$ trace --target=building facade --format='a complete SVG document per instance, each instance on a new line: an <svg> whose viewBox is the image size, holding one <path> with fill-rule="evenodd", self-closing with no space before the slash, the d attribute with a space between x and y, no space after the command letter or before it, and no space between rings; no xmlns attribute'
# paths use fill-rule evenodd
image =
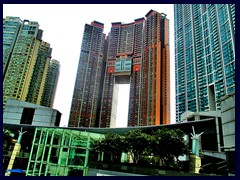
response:
<svg viewBox="0 0 240 180"><path fill-rule="evenodd" d="M52 49L50 48L50 44L43 41L40 41L39 47L37 49L36 61L34 65L33 66L33 71L30 82L27 94L26 101L31 103L44 105L41 102L43 97L44 87L49 83L47 80L47 74L50 69L49 68L49 67L51 56ZM50 96L53 94L49 94ZM51 101L48 102L51 103Z"/></svg>
<svg viewBox="0 0 240 180"><path fill-rule="evenodd" d="M44 87L43 92L43 93L40 104L44 106L51 107L53 107L54 100L57 87L59 77L60 69L60 65L59 61L58 61L54 59L50 60L47 73Z"/></svg>
<svg viewBox="0 0 240 180"><path fill-rule="evenodd" d="M112 23L111 32L109 33L107 57L100 60L99 70L98 71L88 58L92 56L87 56L84 64L84 53L99 50L100 48L96 49L96 47L87 44L94 43L101 37L92 39L94 34L89 36L89 39L83 38L83 42L81 52L79 64L83 64L78 69L70 115L69 126L74 127L84 126L85 127L113 127L116 122L116 92L118 84L130 84L130 89L128 121L128 126L145 126L165 124L170 124L170 85L169 42L169 22L165 14L150 10L144 18L135 19L133 23L124 24L117 22ZM85 76L87 68L91 68L91 72L97 71L102 73L101 68L105 68L105 74L100 74L97 78L95 74ZM96 112L96 101L91 100L96 97L101 97L100 110L95 114L91 112ZM104 80L102 89L95 94L90 91L94 90L98 90L101 84L98 77L102 77ZM84 38L97 28L91 25L92 29L88 30L85 25ZM91 51L86 51L85 46L93 48ZM92 86L89 90L85 88ZM101 41L97 43L101 46ZM86 79L81 81L81 77ZM99 117L94 115L99 113ZM77 94L83 94L78 96Z"/></svg>
<svg viewBox="0 0 240 180"><path fill-rule="evenodd" d="M26 102L13 99L9 99L6 104L5 110L3 114L3 123L10 124L15 124L30 125L41 126L58 127L60 123L61 115L61 114L58 110L47 107L42 106Z"/></svg>
<svg viewBox="0 0 240 180"><path fill-rule="evenodd" d="M46 84L47 80L47 74L51 73L52 68L49 68L49 64L51 59L52 47L51 49L50 44L42 40L42 35L43 31L39 29L39 25L37 21L22 20L18 17L12 17L8 16L4 19L3 28L3 94L3 109L8 99L15 99L32 103L40 105L52 105L53 98L56 94L51 93L48 95L52 97L47 99L50 102L43 104L42 102L44 89L46 89L48 85ZM57 81L56 77L53 81Z"/></svg>
<svg viewBox="0 0 240 180"><path fill-rule="evenodd" d="M15 43L17 38L18 33L21 25L21 19L18 17L7 17L3 19L3 55L3 74L5 77L5 72L7 68L9 63L9 59Z"/></svg>
<svg viewBox="0 0 240 180"><path fill-rule="evenodd" d="M182 113L189 111L196 112L220 110L220 99L226 95L235 91L235 4L174 4L174 16L175 48L175 60L176 106L176 122L180 121Z"/></svg>
<svg viewBox="0 0 240 180"><path fill-rule="evenodd" d="M236 158L237 160L235 149L236 149L235 144L236 137L235 133L236 125L236 120L235 111L236 113L235 104L235 92L234 92L230 94L229 94L221 99L221 107L222 123L223 141L224 147L223 145L222 149L226 154L227 163L229 171L229 174L234 175L235 175L236 163Z"/></svg>
<svg viewBox="0 0 240 180"><path fill-rule="evenodd" d="M99 103L101 99L101 84L103 76L104 68L103 70L105 64L103 59L104 53L105 34L103 32L104 24L94 21L90 24L86 24L84 30L83 38L82 41L80 57L77 72L71 106L69 121L69 127L93 127L97 126L97 119L99 111L98 109Z"/></svg>

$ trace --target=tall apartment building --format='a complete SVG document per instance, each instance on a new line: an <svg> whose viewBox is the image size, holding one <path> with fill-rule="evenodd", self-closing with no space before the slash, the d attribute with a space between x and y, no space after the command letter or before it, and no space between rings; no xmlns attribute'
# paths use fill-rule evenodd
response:
<svg viewBox="0 0 240 180"><path fill-rule="evenodd" d="M58 60L53 59L51 60L50 60L47 72L45 83L41 100L40 104L43 106L49 107L53 107L54 100L57 87L59 77L60 69L60 64Z"/></svg>
<svg viewBox="0 0 240 180"><path fill-rule="evenodd" d="M21 21L21 19L17 17L11 17L9 16L4 19L3 30L3 59L4 63L3 72L4 76L3 81L3 107L4 109L7 99L14 99L18 100L25 101L36 104L41 105L41 100L43 97L44 88L46 85L46 79L48 71L48 68L51 57L51 51L50 44L42 40L42 35L43 31L39 29L39 25L38 22L26 20ZM49 99L50 101L53 99Z"/></svg>
<svg viewBox="0 0 240 180"><path fill-rule="evenodd" d="M220 98L234 91L235 91L235 4L174 4L174 14L175 50L175 67L176 89L176 120L177 122L181 120L181 114L187 111L199 112L202 111L211 111L220 110Z"/></svg>
<svg viewBox="0 0 240 180"><path fill-rule="evenodd" d="M144 33L143 57L142 62L142 81L141 98L141 103L139 106L141 118L136 118L136 114L132 115L132 117L129 117L128 122L133 121L135 122L127 125L140 125L144 126L153 125L170 124L170 63L169 40L169 21L164 13L160 13L150 10L146 16L146 21Z"/></svg>
<svg viewBox="0 0 240 180"><path fill-rule="evenodd" d="M11 53L12 51L17 38L18 33L21 25L21 19L18 17L7 17L3 19L3 55L3 74L5 77L6 70L8 66L10 57L11 57Z"/></svg>
<svg viewBox="0 0 240 180"><path fill-rule="evenodd" d="M101 84L104 72L104 65L105 65L103 57L104 53L105 34L103 32L104 24L94 21L90 24L86 24L84 30L82 42L79 62L77 72L71 106L69 121L69 127L92 127L97 126L97 121L96 119L99 115L99 106L101 98L102 85Z"/></svg>
<svg viewBox="0 0 240 180"><path fill-rule="evenodd" d="M40 43L39 47L37 48L37 52L36 61L33 68L33 72L29 86L27 94L26 101L35 104L39 104L43 105L41 103L43 96L44 89L48 82L47 77L48 70L50 70L49 68L49 64L50 62L52 49L50 48L50 44L47 43L43 41L39 41ZM52 96L52 94L49 94L49 96Z"/></svg>
<svg viewBox="0 0 240 180"><path fill-rule="evenodd" d="M170 124L170 83L169 79L170 75L169 54L169 22L165 14L150 10L144 18L135 19L133 23L124 24L117 22L112 23L111 31L109 35L108 47L108 51L106 59L102 59L102 63L106 62L104 80L102 90L101 106L99 110L99 119L94 116L89 112L96 111L90 106L85 106L85 104L89 104L93 105L91 98L93 98L92 94L90 90L99 88L99 80L92 75L86 77L85 82L80 82L81 77L77 75L71 112L76 111L70 114L69 126L106 127L112 127L116 119L116 104L117 88L118 84L130 84L129 110L128 117L128 126L144 126L166 124ZM82 76L86 73L87 68L95 70L95 66L91 65L90 62L84 61L82 52L86 51L84 46L90 47L88 43L95 43L96 40L91 38L87 41L84 37L82 46L80 59L83 70L78 67L78 74ZM93 33L92 29L88 30L85 26L84 36ZM97 88L91 82L93 77L96 82ZM75 95L85 92L84 97ZM84 88L91 86L93 87L87 91ZM75 107L85 107L79 110ZM102 64L98 67L102 68ZM102 73L99 77L103 77ZM102 43L98 42L99 46Z"/></svg>

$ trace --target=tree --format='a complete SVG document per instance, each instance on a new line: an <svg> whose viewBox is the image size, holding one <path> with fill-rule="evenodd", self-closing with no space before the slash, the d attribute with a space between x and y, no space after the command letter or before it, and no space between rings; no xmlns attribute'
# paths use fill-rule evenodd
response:
<svg viewBox="0 0 240 180"><path fill-rule="evenodd" d="M10 130L3 128L3 135L4 143L3 150L8 150L10 145L13 144L13 139L14 135Z"/></svg>
<svg viewBox="0 0 240 180"><path fill-rule="evenodd" d="M126 152L130 152L130 154L133 160L133 163L137 164L137 163L139 159L140 155L144 155L149 154L149 149L151 140L151 136L144 133L143 134L141 130L137 129L138 130L131 130L124 134L124 151Z"/></svg>
<svg viewBox="0 0 240 180"><path fill-rule="evenodd" d="M156 156L160 158L163 164L165 164L168 168L170 164L170 162L172 162L174 158L177 159L177 165L178 163L178 157L181 155L187 154L188 152L188 147L186 143L183 138L184 136L184 132L179 129L174 130L172 129L168 130L170 129L163 128L165 129L158 130L154 132L153 133L153 138L151 144L152 153Z"/></svg>
<svg viewBox="0 0 240 180"><path fill-rule="evenodd" d="M111 155L111 161L119 161L121 157L122 152L130 153L133 160L133 163L137 164L141 155L153 155L159 158L163 164L169 167L170 163L174 161L172 160L176 157L178 165L178 157L188 153L188 147L186 143L183 138L184 136L184 132L178 129L174 130L171 130L164 128L163 129L155 131L150 135L145 133L138 129L129 131L122 136L112 133L107 133L104 139L93 142L93 149L99 152L110 153Z"/></svg>
<svg viewBox="0 0 240 180"><path fill-rule="evenodd" d="M103 139L102 140L94 141L93 146L92 144L93 149L99 152L102 152L111 154L111 161L117 162L115 161L120 161L122 152L123 152L123 140L122 136L121 136L117 134L111 133L107 133Z"/></svg>

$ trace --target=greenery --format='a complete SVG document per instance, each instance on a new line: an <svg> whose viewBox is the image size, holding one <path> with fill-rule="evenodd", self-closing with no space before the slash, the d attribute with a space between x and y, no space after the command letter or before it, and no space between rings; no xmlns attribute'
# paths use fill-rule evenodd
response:
<svg viewBox="0 0 240 180"><path fill-rule="evenodd" d="M187 154L189 152L188 149L187 143L183 140L184 135L183 131L182 131L178 129L174 130L162 129L152 133L153 135L153 139L151 143L151 151L155 157L156 156L159 157L163 165L169 166L171 162L175 159L177 162L177 166L178 164L178 157L181 155Z"/></svg>
<svg viewBox="0 0 240 180"><path fill-rule="evenodd" d="M3 149L4 151L9 149L9 146L13 144L13 139L14 135L10 130L3 128L3 141L4 139Z"/></svg>
<svg viewBox="0 0 240 180"><path fill-rule="evenodd" d="M124 146L123 152L129 152L133 160L133 163L137 164L139 159L141 155L149 155L150 152L149 151L151 147L150 147L152 139L152 136L149 135L141 132L141 130L132 130L125 133L124 138Z"/></svg>
<svg viewBox="0 0 240 180"><path fill-rule="evenodd" d="M131 130L126 133L122 136L117 134L111 133L106 134L104 139L99 140L94 142L92 145L93 150L97 152L101 152L105 154L111 154L111 162L120 162L122 152L129 153L132 159L134 164L138 164L139 160L144 161L150 163L152 159L159 159L159 165L163 166L170 167L173 161L177 167L179 163L178 158L181 155L187 154L189 152L187 143L183 140L184 134L179 128L175 130L164 128L163 129L155 131L149 134L143 133L140 129L135 130Z"/></svg>
<svg viewBox="0 0 240 180"><path fill-rule="evenodd" d="M107 133L105 136L105 138L98 141L94 141L92 145L96 151L103 152L111 154L111 161L120 161L122 152L122 147L124 143L123 142L123 137L120 136L120 135L112 133Z"/></svg>

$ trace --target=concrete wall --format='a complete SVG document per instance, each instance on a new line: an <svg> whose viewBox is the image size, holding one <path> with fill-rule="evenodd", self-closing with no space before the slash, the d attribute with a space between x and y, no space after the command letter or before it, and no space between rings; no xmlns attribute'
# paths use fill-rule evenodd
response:
<svg viewBox="0 0 240 180"><path fill-rule="evenodd" d="M111 117L110 124L110 128L115 128L116 126L117 109L118 101L119 86L118 84L114 84L113 97L112 102Z"/></svg>
<svg viewBox="0 0 240 180"><path fill-rule="evenodd" d="M223 136L224 146L225 147L229 147L234 146L235 148L235 92L234 94L226 96L226 97L222 99L221 104L222 123Z"/></svg>
<svg viewBox="0 0 240 180"><path fill-rule="evenodd" d="M187 111L185 112L181 115L181 122L188 122L190 118L191 119L195 121L197 121L203 119L221 117L221 112L219 111L214 111L198 112Z"/></svg>
<svg viewBox="0 0 240 180"><path fill-rule="evenodd" d="M99 169L95 169L89 168L88 172L88 176L147 176L145 175L137 174L129 173L121 172L106 170Z"/></svg>
<svg viewBox="0 0 240 180"><path fill-rule="evenodd" d="M58 112L57 110L51 108L38 105L22 101L11 99L7 101L3 114L3 123L14 124L20 124L22 115L24 108L34 108L35 110L32 123L31 125L42 126L54 126Z"/></svg>
<svg viewBox="0 0 240 180"><path fill-rule="evenodd" d="M92 167L88 169L88 175L86 176L200 176L200 174L196 173L191 173L175 170L167 170L155 168L148 167L134 166L124 165L106 164L102 164L102 167L98 165L97 167ZM209 176L206 174L201 174L201 176Z"/></svg>
<svg viewBox="0 0 240 180"><path fill-rule="evenodd" d="M41 126L54 126L55 124L56 117L57 115L57 111L49 108L39 108L35 109L35 111L33 119L32 125Z"/></svg>

